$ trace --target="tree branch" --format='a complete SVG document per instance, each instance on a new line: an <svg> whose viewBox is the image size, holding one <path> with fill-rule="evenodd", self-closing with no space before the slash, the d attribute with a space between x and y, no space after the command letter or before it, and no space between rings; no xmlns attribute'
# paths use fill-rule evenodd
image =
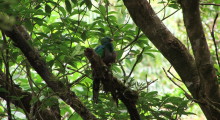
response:
<svg viewBox="0 0 220 120"><path fill-rule="evenodd" d="M199 95L204 99L210 98L213 101L220 103L220 91L219 87L216 73L212 62L210 53L207 42L205 36L201 20L199 6L199 0L180 0L180 4L182 8L184 22L189 39L192 46L194 57L196 62L196 66L198 71L200 80L199 82L200 86L200 90ZM220 118L220 114L214 109L210 106L207 108L202 108L207 118L208 119L216 119Z"/></svg>
<svg viewBox="0 0 220 120"><path fill-rule="evenodd" d="M11 81L12 82L10 78L10 74L9 59L9 53L8 42L6 41L6 37L4 32L2 30L3 41L6 47L5 50L5 58L2 54L2 56L4 60L3 59L5 66L6 76L6 80L8 84L6 84L6 89L9 90L9 85L11 85ZM10 96L10 92L9 92L6 98L7 112L8 116L8 120L12 120L11 108L10 103L11 101Z"/></svg>
<svg viewBox="0 0 220 120"><path fill-rule="evenodd" d="M200 3L200 5L211 5L216 6L220 6L220 4L208 3Z"/></svg>
<svg viewBox="0 0 220 120"><path fill-rule="evenodd" d="M145 49L146 48L143 48L140 54L138 54L137 58L128 76L129 79L134 70L136 66L139 62L141 59L143 53Z"/></svg>
<svg viewBox="0 0 220 120"><path fill-rule="evenodd" d="M70 91L70 89L66 86L53 75L48 68L46 64L46 63L35 49L26 41L22 35L15 26L11 31L6 31L6 35L12 39L16 44L19 49L21 50L28 60L30 64L37 72L47 84L60 98L74 109L83 119L88 120L97 120L97 119L83 104L79 99L74 92Z"/></svg>
<svg viewBox="0 0 220 120"><path fill-rule="evenodd" d="M185 94L186 97L190 99L193 99L193 97L191 97L191 95L184 89L173 80L172 79L168 74L164 68L163 69L164 72L171 82L181 89ZM169 70L168 69L168 71L169 71Z"/></svg>
<svg viewBox="0 0 220 120"><path fill-rule="evenodd" d="M132 18L135 23L143 32L156 47L171 64L177 72L184 83L195 99L204 99L206 95L201 89L205 87L209 90L210 96L208 95L207 97L212 97L214 101L220 103L220 99L218 85L215 72L213 66L210 62L210 54L208 48L203 31L200 17L199 8L199 4L198 0L179 0L183 9L184 19L185 24L189 38L193 47L193 53L194 51L195 60L189 52L185 46L168 30L159 18L155 13L149 3L145 0L123 0L123 1L129 12ZM220 114L215 111L208 106L203 105L199 104L204 112L208 119L220 118ZM201 81L206 81L201 86Z"/></svg>
<svg viewBox="0 0 220 120"><path fill-rule="evenodd" d="M217 62L220 68L220 62L218 54L218 48L216 42L214 32L214 28L216 23L217 17L218 19L218 14L216 14L212 28L211 33L212 38L214 43L216 55Z"/></svg>
<svg viewBox="0 0 220 120"><path fill-rule="evenodd" d="M197 71L195 66L195 62L193 58L189 52L183 44L168 30L159 18L155 13L149 3L145 0L124 0L124 3L128 10L133 20L136 24L163 55L172 65L180 76L184 83L188 85L189 82L191 86L187 86L193 94L195 96L197 96L196 89L198 89L198 85L196 84L199 79L198 75L198 71Z"/></svg>
<svg viewBox="0 0 220 120"><path fill-rule="evenodd" d="M5 84L8 84L9 87L9 88L7 92L2 92L0 92L0 97L6 100L7 96L7 93L8 91L10 94L11 96L20 97L20 99L12 99L11 102L12 103L16 106L22 108L24 112L26 115L28 119L31 111L31 105L32 95L30 93L23 91L22 90L18 85L13 84L9 84L7 83L6 79L6 75L0 70L0 88L6 89ZM50 120L48 119L60 120L61 118L60 114L53 114L57 112L57 111L53 109L41 109L38 111L37 111L42 103L38 101L34 105L34 114L37 119L42 120Z"/></svg>
<svg viewBox="0 0 220 120"><path fill-rule="evenodd" d="M101 81L101 82L103 85L105 92L111 92L113 99L119 99L124 103L127 108L130 115L130 119L133 120L140 120L140 117L136 107L136 102L138 98L137 92L130 89L123 84L118 79L113 76L111 71L104 63L99 56L95 53L93 49L87 48L85 51L85 56L89 59L93 73L93 79L97 81Z"/></svg>

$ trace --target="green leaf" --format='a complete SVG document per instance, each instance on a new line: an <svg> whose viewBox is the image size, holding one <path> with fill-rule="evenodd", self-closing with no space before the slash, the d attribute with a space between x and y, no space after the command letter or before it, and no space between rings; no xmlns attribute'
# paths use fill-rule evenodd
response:
<svg viewBox="0 0 220 120"><path fill-rule="evenodd" d="M33 9L37 9L36 10L40 8L41 6L42 5L38 5Z"/></svg>
<svg viewBox="0 0 220 120"><path fill-rule="evenodd" d="M28 31L33 31L33 25L30 19L29 19L25 21L24 24Z"/></svg>
<svg viewBox="0 0 220 120"><path fill-rule="evenodd" d="M186 115L197 115L195 113L189 112L184 112L181 114Z"/></svg>
<svg viewBox="0 0 220 120"><path fill-rule="evenodd" d="M74 48L74 50L71 54L71 56L72 58L77 55L79 55L83 53L82 46L78 45Z"/></svg>
<svg viewBox="0 0 220 120"><path fill-rule="evenodd" d="M143 56L144 55L140 54L136 56L138 57L135 59L139 60L136 62L139 63L142 61L143 57Z"/></svg>
<svg viewBox="0 0 220 120"><path fill-rule="evenodd" d="M43 25L44 20L36 17L33 18L33 19L35 23L39 25L39 26Z"/></svg>
<svg viewBox="0 0 220 120"><path fill-rule="evenodd" d="M87 31L85 29L81 35L82 40L86 40L87 36Z"/></svg>
<svg viewBox="0 0 220 120"><path fill-rule="evenodd" d="M84 0L86 5L90 10L92 6L91 0Z"/></svg>
<svg viewBox="0 0 220 120"><path fill-rule="evenodd" d="M1 58L0 60L0 71L2 68L3 64L3 60ZM0 45L0 49L4 50L1 48L1 45Z"/></svg>
<svg viewBox="0 0 220 120"><path fill-rule="evenodd" d="M86 75L90 75L92 72L92 70L85 70Z"/></svg>
<svg viewBox="0 0 220 120"><path fill-rule="evenodd" d="M120 68L114 65L113 67L112 65L112 70L116 72L117 73L121 73L122 72Z"/></svg>
<svg viewBox="0 0 220 120"><path fill-rule="evenodd" d="M49 106L49 107L54 105L58 104L57 98L55 97L49 97L51 98L47 98L42 101L43 104L40 106L43 108L45 108Z"/></svg>
<svg viewBox="0 0 220 120"><path fill-rule="evenodd" d="M51 61L47 62L48 66L51 67L53 66L54 62L54 60L49 60Z"/></svg>
<svg viewBox="0 0 220 120"><path fill-rule="evenodd" d="M171 0L171 1L168 6L175 9L179 9L180 7L178 3L174 0Z"/></svg>
<svg viewBox="0 0 220 120"><path fill-rule="evenodd" d="M73 2L71 3L77 4L77 0L70 0Z"/></svg>
<svg viewBox="0 0 220 120"><path fill-rule="evenodd" d="M72 10L72 8L71 4L69 0L65 0L65 4L67 12L70 14Z"/></svg>
<svg viewBox="0 0 220 120"><path fill-rule="evenodd" d="M62 7L58 7L58 8L61 12L64 17L66 17L66 10Z"/></svg>
<svg viewBox="0 0 220 120"><path fill-rule="evenodd" d="M158 94L158 92L157 91L153 91L146 94L147 99L148 98L152 98Z"/></svg>
<svg viewBox="0 0 220 120"><path fill-rule="evenodd" d="M121 58L123 54L124 50L120 50L116 51L117 56L117 60L121 59Z"/></svg>
<svg viewBox="0 0 220 120"><path fill-rule="evenodd" d="M101 14L105 16L106 14L106 10L104 6L102 5L99 6Z"/></svg>
<svg viewBox="0 0 220 120"><path fill-rule="evenodd" d="M154 58L155 58L154 54L150 53L143 53L146 54Z"/></svg>
<svg viewBox="0 0 220 120"><path fill-rule="evenodd" d="M9 97L13 100L19 100L23 98L25 96L23 95L21 96L11 96Z"/></svg>
<svg viewBox="0 0 220 120"><path fill-rule="evenodd" d="M51 7L47 4L46 4L45 8L45 12L50 16L52 11Z"/></svg>
<svg viewBox="0 0 220 120"><path fill-rule="evenodd" d="M183 99L178 97L170 97L169 96L168 101L174 105L177 105L178 106L182 103Z"/></svg>
<svg viewBox="0 0 220 120"><path fill-rule="evenodd" d="M170 104L165 104L167 105L162 106L167 109L174 110L178 107L175 106Z"/></svg>
<svg viewBox="0 0 220 120"><path fill-rule="evenodd" d="M83 120L76 112L74 113L72 113L74 114L70 116L68 120Z"/></svg>

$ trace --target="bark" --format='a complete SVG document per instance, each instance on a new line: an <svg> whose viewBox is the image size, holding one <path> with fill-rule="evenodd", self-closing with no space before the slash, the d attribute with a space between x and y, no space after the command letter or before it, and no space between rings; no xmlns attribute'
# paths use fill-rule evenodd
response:
<svg viewBox="0 0 220 120"><path fill-rule="evenodd" d="M213 66L210 61L210 56L204 35L199 14L198 1L197 2L189 0L182 0L185 7L183 10L186 9L184 14L189 13L183 17L186 24L186 28L193 48L194 54L194 58L186 48L166 27L155 13L149 3L145 0L123 0L125 5L127 8L132 18L135 23L144 33L149 39L158 49L163 55L171 64L175 69L188 89L195 99L199 101L199 104L207 118L208 119L215 119L220 118L220 114L216 110L220 108L218 104L220 103L219 90L217 83L216 75L214 71ZM211 96L210 92L216 95ZM217 108L210 107L214 105ZM191 4L196 4L196 7ZM211 105L209 104L211 99ZM193 17L197 17L196 19Z"/></svg>
<svg viewBox="0 0 220 120"><path fill-rule="evenodd" d="M220 90L218 84L216 73L212 63L210 53L206 39L201 21L200 15L199 4L199 0L187 1L189 0L180 0L180 4L182 8L183 12L184 23L186 28L187 34L190 40L191 46L192 44L193 53L195 58L196 64L196 66L198 70L200 78L200 83L201 87L202 95L205 101L207 100L210 102L216 103L220 103ZM216 119L220 118L220 114L217 110L212 107L208 107L202 108L208 119ZM218 104L213 104L219 109L220 109L220 105ZM218 116L215 115L219 114L218 115Z"/></svg>
<svg viewBox="0 0 220 120"><path fill-rule="evenodd" d="M22 98L18 100L19 99L11 99L11 101L15 106L19 107L24 110L27 114L30 114L31 108L31 103L32 97L31 93L23 91L18 85L13 84L9 84L7 83L5 74L0 70L0 88L2 88L6 89L6 84L8 84L9 88L10 95L13 96L18 97L22 97ZM40 102L36 102L34 106L34 116L39 120L52 120L50 119L57 120L61 120L61 118L60 114L54 114L56 113L60 113L60 111L59 110L51 109L39 109L39 108L42 103ZM0 97L6 100L7 96L8 97L6 92L0 92ZM58 103L56 106L52 106L54 107L59 106Z"/></svg>
<svg viewBox="0 0 220 120"><path fill-rule="evenodd" d="M28 42L25 38L19 31L16 26L10 31L5 31L6 35L11 38L16 45L22 52L26 57L28 60L30 64L41 77L52 90L65 102L69 105L85 120L97 120L97 119L83 104L79 99L74 92L70 91L70 89L66 86L53 75L50 71L45 62L40 55Z"/></svg>
<svg viewBox="0 0 220 120"><path fill-rule="evenodd" d="M130 89L123 84L116 78L112 75L111 69L108 68L104 63L100 57L91 49L87 48L85 51L85 56L89 59L93 73L93 77L94 81L101 81L102 85L103 83L104 91L107 92L111 92L111 93L113 97L116 101L117 103L117 99L120 99L124 104L127 108L128 111L130 115L130 119L133 120L140 120L140 116L136 107L136 102L138 98L138 94L137 92Z"/></svg>

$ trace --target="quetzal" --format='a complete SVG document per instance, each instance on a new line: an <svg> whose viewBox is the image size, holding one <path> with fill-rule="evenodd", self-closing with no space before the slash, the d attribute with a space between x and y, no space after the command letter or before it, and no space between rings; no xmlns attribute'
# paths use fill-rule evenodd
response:
<svg viewBox="0 0 220 120"><path fill-rule="evenodd" d="M114 47L112 43L113 40L109 37L105 37L101 39L101 41L100 39L101 45L99 45L99 46L95 48L95 52L100 56L105 64L109 66L110 64L115 62L116 60L116 52L114 51Z"/></svg>
<svg viewBox="0 0 220 120"><path fill-rule="evenodd" d="M104 63L108 66L109 66L116 61L116 52L114 51L114 47L112 43L113 40L109 37L105 37L100 40L101 44L100 46L99 44L99 46L95 48L95 52L101 57ZM95 103L98 103L98 99L99 93L100 84L101 80L95 75L98 73L93 73L94 80L93 81L93 99Z"/></svg>

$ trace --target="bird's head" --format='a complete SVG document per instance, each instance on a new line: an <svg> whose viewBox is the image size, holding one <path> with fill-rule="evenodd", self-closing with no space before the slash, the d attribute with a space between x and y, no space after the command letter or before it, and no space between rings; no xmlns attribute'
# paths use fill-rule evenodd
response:
<svg viewBox="0 0 220 120"><path fill-rule="evenodd" d="M114 40L109 37L105 37L100 40L100 41L102 45L109 43L113 41Z"/></svg>

